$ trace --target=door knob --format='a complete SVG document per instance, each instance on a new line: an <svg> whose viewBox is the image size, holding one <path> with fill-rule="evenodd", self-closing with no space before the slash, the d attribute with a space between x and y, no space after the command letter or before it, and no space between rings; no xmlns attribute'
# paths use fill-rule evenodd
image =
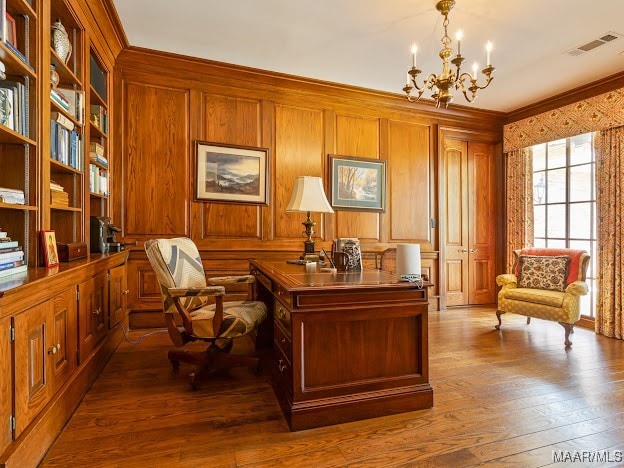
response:
<svg viewBox="0 0 624 468"><path fill-rule="evenodd" d="M479 250L477 249L470 249L470 252L473 253L477 252Z"/></svg>
<svg viewBox="0 0 624 468"><path fill-rule="evenodd" d="M465 253L469 251L466 249L458 249L458 252L463 253Z"/></svg>
<svg viewBox="0 0 624 468"><path fill-rule="evenodd" d="M53 346L48 349L48 354L55 354L57 353L57 349L56 346Z"/></svg>

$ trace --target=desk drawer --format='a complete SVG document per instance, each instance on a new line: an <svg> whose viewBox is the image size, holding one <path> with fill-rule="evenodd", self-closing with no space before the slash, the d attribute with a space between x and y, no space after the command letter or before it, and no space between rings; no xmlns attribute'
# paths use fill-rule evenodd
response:
<svg viewBox="0 0 624 468"><path fill-rule="evenodd" d="M293 391L292 388L292 367L290 363L279 347L275 348L274 365L274 376L277 381L281 381L281 385L286 389L291 396Z"/></svg>
<svg viewBox="0 0 624 468"><path fill-rule="evenodd" d="M280 349L288 361L292 363L292 345L290 337L277 322L274 327L274 337L275 345L280 348Z"/></svg>
<svg viewBox="0 0 624 468"><path fill-rule="evenodd" d="M264 286L268 291L272 291L272 283L270 279L260 272L256 270L255 274L256 280Z"/></svg>
<svg viewBox="0 0 624 468"><path fill-rule="evenodd" d="M273 291L276 297L281 301L289 305L290 307L292 304L292 300L289 292L283 287L279 284L274 284L274 289Z"/></svg>
<svg viewBox="0 0 624 468"><path fill-rule="evenodd" d="M275 301L274 310L274 320L278 321L287 333L287 335L290 339L291 333L291 314L287 307L282 304L278 301Z"/></svg>

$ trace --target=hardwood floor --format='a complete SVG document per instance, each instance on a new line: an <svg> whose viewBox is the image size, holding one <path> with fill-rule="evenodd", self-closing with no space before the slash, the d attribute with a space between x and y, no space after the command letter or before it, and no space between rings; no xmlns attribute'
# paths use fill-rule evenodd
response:
<svg viewBox="0 0 624 468"><path fill-rule="evenodd" d="M189 392L184 364L179 375L172 373L165 353L171 347L166 334L151 336L135 347L123 342L48 453L41 466L202 466L210 467L255 466L323 467L328 466L430 466L515 465L525 467L554 464L553 450L584 451L605 450L612 460L601 463L578 463L573 466L619 466L617 457L624 449L624 342L599 336L586 329L575 330L572 350L564 350L564 331L560 324L533 319L528 327L523 316L504 314L502 332L494 331L496 320L494 309L474 308L430 314L430 379L435 392L433 409L290 433L270 386L270 369L258 377L246 369L237 369L205 380L199 392ZM133 340L145 332L132 332Z"/></svg>

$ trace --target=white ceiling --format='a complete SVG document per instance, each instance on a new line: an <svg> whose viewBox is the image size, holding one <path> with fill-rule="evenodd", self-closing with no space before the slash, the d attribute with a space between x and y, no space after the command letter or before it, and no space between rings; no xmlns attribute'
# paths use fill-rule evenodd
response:
<svg viewBox="0 0 624 468"><path fill-rule="evenodd" d="M442 17L435 8L434 0L113 0L131 45L373 89L400 93L405 81L405 73L411 64L410 46L415 40L419 47L418 64L425 74L440 72L441 62L438 56L442 34ZM624 36L578 57L567 56L565 52L610 32L624 34L624 0L456 0L456 5L449 15L449 35L454 39L456 29L463 29L462 51L467 71L476 58L482 68L485 61L484 45L488 39L493 41L492 64L496 67L495 78L489 88L480 92L477 100L469 106L507 112L624 70ZM453 103L468 104L459 94Z"/></svg>

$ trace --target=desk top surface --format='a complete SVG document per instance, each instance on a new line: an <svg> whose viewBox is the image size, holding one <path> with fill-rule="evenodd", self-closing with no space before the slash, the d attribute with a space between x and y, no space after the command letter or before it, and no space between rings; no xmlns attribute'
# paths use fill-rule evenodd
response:
<svg viewBox="0 0 624 468"><path fill-rule="evenodd" d="M284 261L280 262L273 262L252 260L251 265L270 278L289 290L331 289L375 288L392 289L417 289L417 285L409 282L398 281L395 275L377 269L364 269L360 271L329 273L331 272L321 272L317 262L305 265L288 264ZM424 283L422 287L430 287L431 283Z"/></svg>

